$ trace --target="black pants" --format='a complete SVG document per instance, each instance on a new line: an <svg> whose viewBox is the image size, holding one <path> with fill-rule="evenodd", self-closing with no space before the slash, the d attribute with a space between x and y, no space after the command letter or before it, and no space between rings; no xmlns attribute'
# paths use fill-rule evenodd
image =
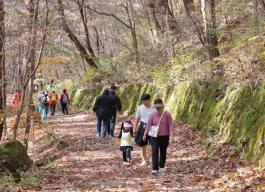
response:
<svg viewBox="0 0 265 192"><path fill-rule="evenodd" d="M49 104L47 104L49 103L45 104L46 110L46 117L48 114Z"/></svg>
<svg viewBox="0 0 265 192"><path fill-rule="evenodd" d="M152 149L152 162L153 170L159 170L159 168L164 168L165 166L167 150L169 143L169 136L158 136L157 138L151 137L150 136L150 141ZM160 154L160 159L159 157Z"/></svg>
<svg viewBox="0 0 265 192"><path fill-rule="evenodd" d="M114 133L116 122L116 118L117 112L114 112L111 118L110 127L110 134L113 135L114 135Z"/></svg>
<svg viewBox="0 0 265 192"><path fill-rule="evenodd" d="M69 115L68 114L68 104L66 103L61 103L62 110L63 114Z"/></svg>
<svg viewBox="0 0 265 192"><path fill-rule="evenodd" d="M56 108L56 105L50 105L51 112L51 116L54 116Z"/></svg>
<svg viewBox="0 0 265 192"><path fill-rule="evenodd" d="M130 147L126 147L125 151L124 149L123 152L123 161L126 162L131 162L131 148Z"/></svg>

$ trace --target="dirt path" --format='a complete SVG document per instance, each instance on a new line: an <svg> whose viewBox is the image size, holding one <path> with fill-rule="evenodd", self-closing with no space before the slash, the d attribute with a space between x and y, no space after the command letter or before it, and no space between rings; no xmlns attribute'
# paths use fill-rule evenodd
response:
<svg viewBox="0 0 265 192"><path fill-rule="evenodd" d="M150 166L143 168L139 167L140 159L139 148L134 145L133 158L133 166L126 168L122 165L122 158L119 149L119 140L116 138L111 138L99 139L95 137L95 119L94 115L83 111L75 111L74 114L67 116L57 116L53 118L49 118L44 127L48 127L53 129L56 136L61 139L62 138L71 145L67 148L59 150L53 147L49 148L45 145L44 139L41 140L44 146L39 146L39 153L45 157L53 155L56 160L42 167L40 188L36 189L32 189L32 191L131 191L140 191L144 192L151 191L232 191L255 191L252 186L245 187L244 183L239 184L235 182L231 185L224 179L232 175L236 177L236 170L246 164L245 162L238 160L235 150L227 145L223 145L219 148L211 149L211 154L209 154L210 149L209 144L205 137L198 131L193 129L189 126L181 125L178 126L178 133L175 139L171 143L169 149L166 173L156 176L152 176ZM207 151L204 146L209 146Z"/></svg>

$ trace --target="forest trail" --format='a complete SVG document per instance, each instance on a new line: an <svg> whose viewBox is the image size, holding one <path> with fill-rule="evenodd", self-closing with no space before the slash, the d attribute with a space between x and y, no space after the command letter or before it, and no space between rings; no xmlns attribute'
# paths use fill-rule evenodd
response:
<svg viewBox="0 0 265 192"><path fill-rule="evenodd" d="M40 177L41 183L39 188L31 189L27 187L27 191L130 191L140 191L144 192L151 191L226 191L228 185L237 191L245 187L241 176L240 183L235 182L231 183L224 182L225 178L230 177L237 179L236 170L245 164L245 162L238 160L237 156L232 147L228 146L223 146L210 155L208 150L204 147L207 140L200 132L186 125L178 125L177 130L178 134L171 143L169 149L166 173L161 173L156 176L151 176L151 169L150 165L144 168L138 166L140 162L139 148L136 145L132 154L133 160L133 165L127 168L123 166L121 154L119 150L119 139L108 137L104 139L95 137L95 116L91 113L74 110L71 115L67 116L58 115L47 120L44 124L43 129L53 129L54 133L58 138L62 138L69 143L69 147L60 150L57 148L45 146L44 140L41 140L43 145L38 144L40 155L44 156L53 155L56 160L42 167ZM255 188L248 187L249 191ZM118 133L118 128L116 128L116 136ZM123 119L124 118L119 118L119 122Z"/></svg>

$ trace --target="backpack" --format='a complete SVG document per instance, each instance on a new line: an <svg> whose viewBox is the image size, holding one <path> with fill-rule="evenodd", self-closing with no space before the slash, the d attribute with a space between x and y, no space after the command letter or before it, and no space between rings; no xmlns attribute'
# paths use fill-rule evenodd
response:
<svg viewBox="0 0 265 192"><path fill-rule="evenodd" d="M62 103L68 103L68 98L67 94L64 94L62 99Z"/></svg>
<svg viewBox="0 0 265 192"><path fill-rule="evenodd" d="M56 94L52 94L51 99L52 102L57 101L57 97Z"/></svg>
<svg viewBox="0 0 265 192"><path fill-rule="evenodd" d="M40 99L40 101L42 104L46 104L48 100L47 99L46 95L42 95Z"/></svg>

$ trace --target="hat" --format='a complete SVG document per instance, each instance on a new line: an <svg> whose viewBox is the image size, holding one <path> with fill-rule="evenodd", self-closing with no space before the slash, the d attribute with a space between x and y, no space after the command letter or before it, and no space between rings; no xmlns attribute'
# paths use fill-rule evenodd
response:
<svg viewBox="0 0 265 192"><path fill-rule="evenodd" d="M122 125L126 128L132 128L132 126L133 128L132 123L128 122L124 122L124 125Z"/></svg>
<svg viewBox="0 0 265 192"><path fill-rule="evenodd" d="M159 98L155 100L154 103L154 107L156 108L160 107L164 107L164 103L163 103L162 99Z"/></svg>
<svg viewBox="0 0 265 192"><path fill-rule="evenodd" d="M149 100L150 100L151 97L150 94L145 93L145 94L142 95L141 99L142 101Z"/></svg>

